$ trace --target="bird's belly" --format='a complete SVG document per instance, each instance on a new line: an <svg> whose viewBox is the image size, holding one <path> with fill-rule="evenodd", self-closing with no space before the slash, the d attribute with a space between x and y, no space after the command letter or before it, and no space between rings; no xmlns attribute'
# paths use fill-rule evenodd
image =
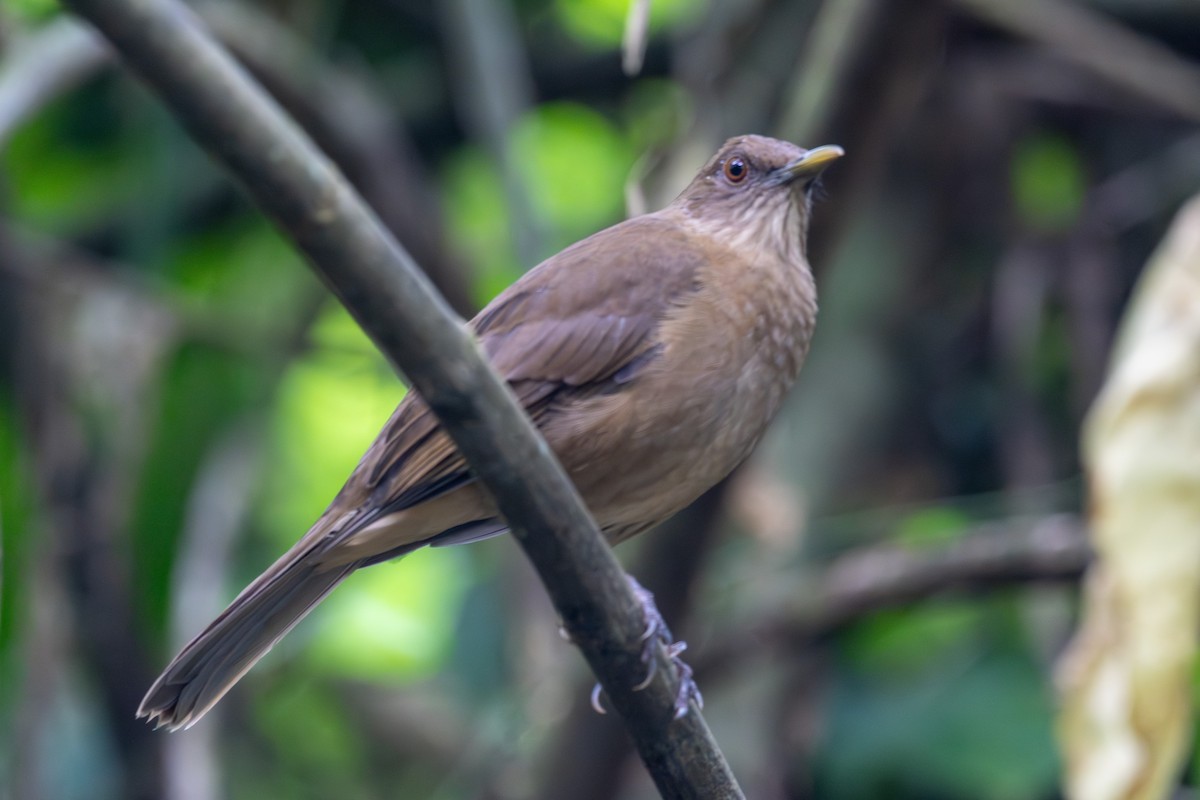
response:
<svg viewBox="0 0 1200 800"><path fill-rule="evenodd" d="M630 391L583 400L563 417L573 420L570 432L548 424L546 434L601 527L616 539L662 521L682 509L726 476L750 454L779 405L791 379L777 369L766 369L758 355L740 363L715 364L701 359L644 375Z"/></svg>

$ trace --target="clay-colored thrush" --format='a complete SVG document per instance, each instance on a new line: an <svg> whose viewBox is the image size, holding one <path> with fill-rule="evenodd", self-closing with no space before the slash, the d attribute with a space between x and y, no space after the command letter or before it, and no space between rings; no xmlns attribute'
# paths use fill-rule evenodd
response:
<svg viewBox="0 0 1200 800"><path fill-rule="evenodd" d="M750 454L798 373L809 346L817 311L815 287L805 253L813 180L843 152L834 145L807 150L768 137L744 136L728 141L670 206L600 231L546 260L497 297L470 323L487 356L506 380L565 468L610 543L616 543L665 521L723 478ZM407 395L324 514L301 540L247 588L173 660L148 692L137 713L171 729L189 726L210 709L241 676L339 583L356 570L421 548L474 541L506 531L504 522L431 412L415 393Z"/></svg>

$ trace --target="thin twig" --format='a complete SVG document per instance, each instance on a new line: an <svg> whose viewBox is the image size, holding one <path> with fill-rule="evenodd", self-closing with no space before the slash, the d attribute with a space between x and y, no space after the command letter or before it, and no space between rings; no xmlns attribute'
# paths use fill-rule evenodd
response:
<svg viewBox="0 0 1200 800"><path fill-rule="evenodd" d="M633 689L646 671L639 658L644 617L625 577L566 476L505 385L489 367L469 333L334 167L208 35L190 10L177 0L69 0L68 4L98 28L186 126L238 178L267 214L292 238L380 348L408 376L445 427L495 501L544 582L565 625L625 721L660 792L667 798L743 797L698 708L674 723L673 703L679 680L662 647L656 648L657 675L644 692Z"/></svg>
<svg viewBox="0 0 1200 800"><path fill-rule="evenodd" d="M845 555L827 570L817 590L798 599L793 606L773 619L748 628L708 648L696 671L708 679L750 656L772 648L798 652L883 609L912 604L941 593L978 591L1034 582L1078 581L1092 554L1082 522L1075 516L1058 515L1041 519L1030 525L971 533L947 547L931 551L904 549L891 545L871 547Z"/></svg>

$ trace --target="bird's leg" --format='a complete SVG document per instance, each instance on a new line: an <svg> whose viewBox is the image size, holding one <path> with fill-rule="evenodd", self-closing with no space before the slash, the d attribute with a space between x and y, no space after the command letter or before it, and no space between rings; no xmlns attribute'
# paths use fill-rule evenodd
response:
<svg viewBox="0 0 1200 800"><path fill-rule="evenodd" d="M680 684L676 695L674 719L680 719L688 713L690 701L694 698L699 708L703 708L703 697L693 677L694 673L691 667L682 660L681 655L687 648L686 642L674 640L668 625L655 604L653 594L646 589L631 575L626 575L627 579L640 605L646 621L646 627L641 637L643 644L641 659L647 670L645 677L634 687L634 691L640 691L649 686L657 671L655 644L661 643L678 672ZM592 691L591 706L599 713L606 713L601 701L602 688L598 683Z"/></svg>
<svg viewBox="0 0 1200 800"><path fill-rule="evenodd" d="M693 677L693 670L680 656L688 648L685 641L675 641L665 620L655 604L653 594L646 589L631 575L626 575L629 583L640 604L646 620L646 627L642 635L643 647L641 659L647 666L647 675L634 689L640 691L649 685L656 672L655 644L660 641L678 672L680 682L675 701L675 720L688 714L690 700L695 699L698 707L703 709L703 697Z"/></svg>

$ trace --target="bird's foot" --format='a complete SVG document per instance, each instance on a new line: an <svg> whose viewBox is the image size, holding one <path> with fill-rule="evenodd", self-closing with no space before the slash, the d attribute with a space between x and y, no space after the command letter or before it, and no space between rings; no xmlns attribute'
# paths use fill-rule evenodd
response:
<svg viewBox="0 0 1200 800"><path fill-rule="evenodd" d="M687 647L686 642L674 640L668 625L655 604L653 594L646 589L632 576L626 576L641 607L646 621L646 627L641 637L643 646L640 658L647 670L644 678L634 687L634 691L641 691L649 686L657 671L656 644L661 643L664 647L669 659L676 668L680 681L674 705L675 712L674 719L680 719L688 713L691 701L695 700L698 708L703 708L703 697L694 679L694 670L680 657ZM594 687L591 697L591 705L598 713L605 714L601 699L602 687L598 684Z"/></svg>

